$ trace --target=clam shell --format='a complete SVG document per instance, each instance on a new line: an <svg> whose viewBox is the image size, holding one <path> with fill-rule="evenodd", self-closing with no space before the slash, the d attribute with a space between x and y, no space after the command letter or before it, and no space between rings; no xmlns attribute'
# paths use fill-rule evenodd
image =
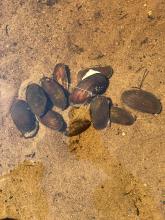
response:
<svg viewBox="0 0 165 220"><path fill-rule="evenodd" d="M93 125L94 128L97 129L97 130L106 128L110 122L110 109L111 103L110 99L104 96L98 96L93 99L90 105L90 112L91 118Z"/></svg>
<svg viewBox="0 0 165 220"><path fill-rule="evenodd" d="M18 100L12 105L11 110L11 115L12 119L18 130L22 133L25 138L30 138L35 136L39 128L38 123L35 116L32 112L29 105L23 100Z"/></svg>
<svg viewBox="0 0 165 220"><path fill-rule="evenodd" d="M44 116L39 119L41 123L45 125L45 126L54 130L56 130L60 131L64 128L65 124L65 123L62 116L58 113L54 111L51 110L47 112Z"/></svg>
<svg viewBox="0 0 165 220"><path fill-rule="evenodd" d="M26 93L26 100L30 107L33 113L40 117L41 116L43 116L45 114L47 110L47 106L48 102L46 95L43 89L38 84L32 83L34 84L30 84L27 88Z"/></svg>
<svg viewBox="0 0 165 220"><path fill-rule="evenodd" d="M124 101L122 102L131 108L144 113L157 114L158 114L161 112L162 106L159 100L156 96L149 92L139 89L133 89L125 91L124 91L121 96L121 100Z"/></svg>
<svg viewBox="0 0 165 220"><path fill-rule="evenodd" d="M97 95L102 94L105 92L108 87L109 83L108 79L103 75L101 74L94 74L96 75L92 75L81 81L73 91L70 96L70 103L74 105L78 105L87 103L93 97Z"/></svg>
<svg viewBox="0 0 165 220"><path fill-rule="evenodd" d="M52 79L51 79L47 77L43 77L41 80L41 83L43 88L48 95L53 104L57 107L61 108L63 110L67 108L68 106L68 97L64 90L64 88L57 82Z"/></svg>
<svg viewBox="0 0 165 220"><path fill-rule="evenodd" d="M112 106L110 110L110 119L112 123L115 123L123 125L132 125L135 121L135 119L130 112L126 111L125 109L113 106Z"/></svg>
<svg viewBox="0 0 165 220"><path fill-rule="evenodd" d="M67 90L69 90L70 76L70 72L68 66L62 63L60 63L56 65L53 72L53 79L59 83L61 85Z"/></svg>
<svg viewBox="0 0 165 220"><path fill-rule="evenodd" d="M69 137L78 135L85 131L86 130L90 127L91 123L89 120L85 120L79 119L77 120L72 122L67 129L64 134Z"/></svg>
<svg viewBox="0 0 165 220"><path fill-rule="evenodd" d="M111 78L113 74L113 70L111 66L106 66L102 67L96 66L97 67L93 67L87 68L78 72L77 79L78 83L79 82L88 76L84 76L91 70L96 71L92 73L94 74L96 74L100 73L107 77L108 79Z"/></svg>

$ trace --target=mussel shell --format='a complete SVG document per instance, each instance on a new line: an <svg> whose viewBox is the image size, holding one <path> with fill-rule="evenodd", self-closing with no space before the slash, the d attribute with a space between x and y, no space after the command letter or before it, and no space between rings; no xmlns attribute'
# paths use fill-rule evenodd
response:
<svg viewBox="0 0 165 220"><path fill-rule="evenodd" d="M109 81L104 75L100 74L96 74L91 76L90 76L80 82L77 86L73 91L70 96L70 103L74 105L78 105L87 103L93 97L97 95L102 94L105 92L108 87L109 83Z"/></svg>
<svg viewBox="0 0 165 220"><path fill-rule="evenodd" d="M18 100L12 105L11 110L11 115L12 119L18 130L22 133L24 137L28 138L33 137L35 136L37 132L39 127L38 125L38 121L37 121L35 116L32 112L29 105L23 100Z"/></svg>
<svg viewBox="0 0 165 220"><path fill-rule="evenodd" d="M30 84L27 88L26 93L26 100L30 107L33 113L40 117L41 116L42 116L47 112L47 108L48 100L46 95L42 87L41 88L38 84L32 83L34 84Z"/></svg>
<svg viewBox="0 0 165 220"><path fill-rule="evenodd" d="M69 90L70 76L70 71L67 65L63 64L64 63L60 63L56 65L53 72L53 79L59 83L61 85L67 90Z"/></svg>
<svg viewBox="0 0 165 220"><path fill-rule="evenodd" d="M98 96L93 99L90 105L90 112L91 118L93 125L94 128L97 129L97 130L106 128L110 122L110 109L111 103L110 99L104 96Z"/></svg>
<svg viewBox="0 0 165 220"><path fill-rule="evenodd" d="M115 123L123 125L131 125L135 122L135 118L133 117L131 113L126 110L125 109L113 106L112 106L110 110L110 119L112 123Z"/></svg>
<svg viewBox="0 0 165 220"><path fill-rule="evenodd" d="M44 116L39 119L41 123L45 125L45 126L54 130L56 130L60 131L64 129L65 123L63 117L58 113L54 111L50 110L44 115Z"/></svg>
<svg viewBox="0 0 165 220"><path fill-rule="evenodd" d="M108 79L112 77L113 73L113 70L111 66L106 66L102 67L96 66L97 67L92 67L84 69L85 70L80 70L78 73L77 77L77 81L80 82L89 70L94 70L97 72L95 73L96 75L98 71L99 72L108 78Z"/></svg>
<svg viewBox="0 0 165 220"><path fill-rule="evenodd" d="M53 104L57 107L61 108L63 110L67 108L68 106L68 96L65 91L63 87L57 82L52 79L51 79L47 77L43 77L41 80L41 83L43 88L48 95Z"/></svg>
<svg viewBox="0 0 165 220"><path fill-rule="evenodd" d="M80 134L86 130L90 127L91 123L89 120L85 120L79 119L77 120L72 122L67 129L64 134L69 137L75 136Z"/></svg>
<svg viewBox="0 0 165 220"><path fill-rule="evenodd" d="M133 89L125 91L124 91L121 96L121 100L124 101L122 102L131 108L144 113L157 114L158 114L161 112L162 106L159 99L156 96L149 92L139 89Z"/></svg>

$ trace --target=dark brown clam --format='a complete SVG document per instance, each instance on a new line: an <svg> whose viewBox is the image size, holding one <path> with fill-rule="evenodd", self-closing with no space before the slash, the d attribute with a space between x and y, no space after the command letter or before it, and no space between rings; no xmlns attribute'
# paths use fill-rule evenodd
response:
<svg viewBox="0 0 165 220"><path fill-rule="evenodd" d="M74 105L86 104L91 98L97 95L102 94L105 92L109 84L109 81L104 75L100 74L96 74L91 76L90 76L80 82L77 86L73 91L70 96L70 103Z"/></svg>
<svg viewBox="0 0 165 220"><path fill-rule="evenodd" d="M162 107L160 101L156 96L149 92L145 91L141 89L132 89L130 90L124 91L122 94L121 99L123 102L125 104L131 108L144 113L157 114L159 114L161 111Z"/></svg>
<svg viewBox="0 0 165 220"><path fill-rule="evenodd" d="M93 99L90 105L90 112L91 118L93 125L94 128L98 130L101 129L103 129L107 127L110 121L110 109L111 103L110 99L104 96L98 96Z"/></svg>
<svg viewBox="0 0 165 220"><path fill-rule="evenodd" d="M53 72L53 79L59 83L61 85L67 90L69 90L70 76L70 72L68 66L62 63L60 63L56 65Z"/></svg>
<svg viewBox="0 0 165 220"><path fill-rule="evenodd" d="M132 125L134 123L135 119L130 112L126 111L125 109L113 106L112 106L110 110L110 119L112 123L115 123L123 125Z"/></svg>
<svg viewBox="0 0 165 220"><path fill-rule="evenodd" d="M38 117L42 116L46 113L47 109L48 100L46 95L43 89L43 88L38 85L34 83L32 84L31 84L27 87L26 94L26 100L30 107L33 113L37 115Z"/></svg>
<svg viewBox="0 0 165 220"><path fill-rule="evenodd" d="M41 83L43 88L54 105L62 109L63 110L67 108L68 104L68 97L64 90L64 88L57 82L52 79L51 79L47 77L43 77L41 80Z"/></svg>
<svg viewBox="0 0 165 220"><path fill-rule="evenodd" d="M54 130L58 130L59 131L63 130L64 126L65 128L65 123L62 116L58 113L54 111L50 110L44 115L44 116L39 119L41 123L45 125L45 126Z"/></svg>
<svg viewBox="0 0 165 220"><path fill-rule="evenodd" d="M69 137L78 135L80 134L86 130L90 127L91 123L89 120L85 120L79 119L77 120L72 122L69 126L65 132L65 135Z"/></svg>
<svg viewBox="0 0 165 220"><path fill-rule="evenodd" d="M25 138L30 138L35 136L37 132L39 127L38 125L38 121L37 121L35 116L32 112L29 105L23 100L18 100L12 105L11 110L11 116L15 125L16 125L17 129L22 133Z"/></svg>
<svg viewBox="0 0 165 220"><path fill-rule="evenodd" d="M108 78L108 79L112 77L113 73L113 70L111 66L106 66L102 67L96 66L97 67L93 67L87 68L78 72L77 79L78 82L80 82L83 78L87 74L89 70L93 70L98 71L94 74L98 74L96 73L99 72Z"/></svg>

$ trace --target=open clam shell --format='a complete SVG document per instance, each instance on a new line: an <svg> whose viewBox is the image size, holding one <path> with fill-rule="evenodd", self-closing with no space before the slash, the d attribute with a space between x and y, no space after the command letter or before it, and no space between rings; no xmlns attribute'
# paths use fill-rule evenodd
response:
<svg viewBox="0 0 165 220"><path fill-rule="evenodd" d="M64 134L69 137L75 136L80 134L85 131L90 127L91 123L89 120L86 120L78 119L74 121L70 123L70 124L66 130Z"/></svg>
<svg viewBox="0 0 165 220"><path fill-rule="evenodd" d="M131 108L144 113L157 114L158 114L161 112L162 108L162 106L159 99L153 94L149 92L145 91L141 89L129 89L131 90L124 91L121 96L121 100L124 101L122 102Z"/></svg>
<svg viewBox="0 0 165 220"><path fill-rule="evenodd" d="M64 63L60 63L56 65L53 72L53 79L59 83L61 85L67 90L69 90L70 76L70 71L67 65L63 64Z"/></svg>
<svg viewBox="0 0 165 220"><path fill-rule="evenodd" d="M93 125L94 128L98 130L106 128L109 125L110 121L110 114L111 100L108 98L104 96L96 96L92 101L90 105L90 112L91 118Z"/></svg>
<svg viewBox="0 0 165 220"><path fill-rule="evenodd" d="M34 84L31 84L27 87L26 92L26 100L30 107L33 113L40 117L41 116L42 116L47 112L47 108L48 100L46 95L42 87L41 88L38 84L32 83Z"/></svg>
<svg viewBox="0 0 165 220"><path fill-rule="evenodd" d="M39 128L38 121L37 121L35 116L32 112L29 105L23 100L16 100L18 101L14 102L11 108L11 115L12 119L18 130L22 133L25 138L30 138L35 136Z"/></svg>
<svg viewBox="0 0 165 220"><path fill-rule="evenodd" d="M73 91L70 96L70 103L74 105L78 105L85 104L93 97L97 95L103 94L106 90L108 88L109 82L109 81L104 75L100 74L94 74L96 75L92 75L83 80L79 83L78 84Z"/></svg>
<svg viewBox="0 0 165 220"><path fill-rule="evenodd" d="M52 102L55 106L61 108L63 110L67 108L68 106L68 96L65 91L63 87L57 82L52 79L47 77L43 77L41 80L41 83L43 88Z"/></svg>
<svg viewBox="0 0 165 220"><path fill-rule="evenodd" d="M112 77L113 73L113 70L111 66L106 66L102 67L97 66L93 67L87 68L83 70L81 70L79 71L77 77L77 81L79 82L84 79L91 75L97 74L100 73L107 77L108 79Z"/></svg>
<svg viewBox="0 0 165 220"><path fill-rule="evenodd" d="M123 125L132 125L135 121L136 120L135 117L133 117L131 113L126 110L125 109L113 106L110 109L110 117L111 123L115 123Z"/></svg>
<svg viewBox="0 0 165 220"><path fill-rule="evenodd" d="M41 123L45 125L45 126L54 130L60 131L64 129L65 125L65 123L63 117L58 113L54 111L50 110L44 115L44 116L39 119Z"/></svg>

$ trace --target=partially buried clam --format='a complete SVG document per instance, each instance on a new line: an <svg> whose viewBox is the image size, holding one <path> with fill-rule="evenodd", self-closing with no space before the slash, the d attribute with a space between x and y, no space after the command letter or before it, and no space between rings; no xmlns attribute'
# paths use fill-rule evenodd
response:
<svg viewBox="0 0 165 220"><path fill-rule="evenodd" d="M63 110L67 108L68 106L68 96L65 91L63 87L57 82L52 79L47 77L43 77L41 80L41 83L43 88L48 95L53 104L57 107L61 108Z"/></svg>
<svg viewBox="0 0 165 220"><path fill-rule="evenodd" d="M46 113L47 109L48 100L46 95L42 87L41 88L38 84L32 83L34 84L30 84L27 88L26 93L26 100L30 107L33 113L40 117L41 116L42 116Z"/></svg>
<svg viewBox="0 0 165 220"><path fill-rule="evenodd" d="M156 96L149 92L145 91L141 89L132 89L130 90L124 91L121 96L121 100L124 101L122 102L131 108L144 113L157 114L158 114L161 112L162 106L159 99Z"/></svg>
<svg viewBox="0 0 165 220"><path fill-rule="evenodd" d="M123 125L132 125L134 123L135 119L130 112L126 111L125 109L113 106L112 106L110 110L110 119L112 123L115 123Z"/></svg>
<svg viewBox="0 0 165 220"><path fill-rule="evenodd" d="M47 112L44 116L39 119L41 123L45 125L45 126L54 130L62 131L65 127L65 123L63 117L58 113L54 111L51 110Z"/></svg>
<svg viewBox="0 0 165 220"><path fill-rule="evenodd" d="M80 134L89 128L91 124L92 123L88 120L87 120L78 119L70 123L69 127L67 129L64 134L69 137L75 136Z"/></svg>
<svg viewBox="0 0 165 220"><path fill-rule="evenodd" d="M77 81L79 82L84 79L91 75L98 74L100 73L107 77L108 79L112 77L113 73L113 70L111 66L105 66L103 67L97 66L93 67L87 68L86 69L82 70L79 71L77 77Z"/></svg>
<svg viewBox="0 0 165 220"><path fill-rule="evenodd" d="M111 100L108 98L104 96L98 96L93 99L90 105L90 112L91 118L93 125L94 128L98 130L106 128L110 122L110 114Z"/></svg>
<svg viewBox="0 0 165 220"><path fill-rule="evenodd" d="M66 65L62 63L60 63L56 65L53 72L53 79L57 81L60 84L67 90L69 89L70 78L70 74L69 67Z"/></svg>
<svg viewBox="0 0 165 220"><path fill-rule="evenodd" d="M79 105L88 103L91 99L93 97L97 95L102 94L105 92L108 87L109 83L109 81L104 75L100 74L94 74L81 81L74 89L70 96L70 103L74 105Z"/></svg>
<svg viewBox="0 0 165 220"><path fill-rule="evenodd" d="M12 105L11 110L11 116L15 125L16 125L17 129L22 133L25 138L30 138L35 136L39 128L38 121L37 121L35 116L32 112L28 104L23 100L18 100Z"/></svg>

